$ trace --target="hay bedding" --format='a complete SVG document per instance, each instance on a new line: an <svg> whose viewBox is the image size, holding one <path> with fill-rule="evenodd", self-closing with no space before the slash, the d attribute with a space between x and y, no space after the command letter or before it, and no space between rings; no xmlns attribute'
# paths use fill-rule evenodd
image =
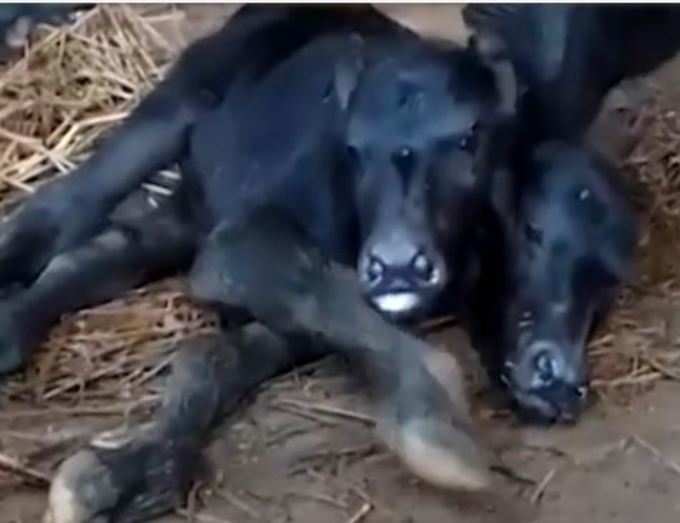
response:
<svg viewBox="0 0 680 523"><path fill-rule="evenodd" d="M605 327L605 332L591 343L590 357L593 361L593 386L606 397L616 390L615 400L627 400L634 393L647 389L660 379L680 380L680 333L678 321L680 310L680 191L680 114L669 108L674 103L664 98L663 93L657 92L651 106L646 108L653 117L650 127L623 166L621 173L629 184L633 201L638 211L641 232L638 255L638 281L624 289L617 308Z"/></svg>
<svg viewBox="0 0 680 523"><path fill-rule="evenodd" d="M0 205L5 208L53 177L65 174L86 157L103 133L122 120L159 79L177 50L153 27L157 21L179 14L163 6L136 8L121 6L101 6L79 16L68 26L40 28L33 43L20 60L0 68ZM35 413L102 414L124 414L153 406L158 397L154 378L167 369L173 342L215 328L212 315L187 301L178 282L168 281L137 290L113 302L72 315L55 328L26 371L12 377L5 391L5 407L16 417ZM680 274L677 266L680 250L680 116L657 104L652 128L622 170L634 187L644 231L641 241L641 279L622 293L618 308L592 344L593 386L605 397L624 401L662 379L680 379L680 333L672 330L674 307L680 306Z"/></svg>

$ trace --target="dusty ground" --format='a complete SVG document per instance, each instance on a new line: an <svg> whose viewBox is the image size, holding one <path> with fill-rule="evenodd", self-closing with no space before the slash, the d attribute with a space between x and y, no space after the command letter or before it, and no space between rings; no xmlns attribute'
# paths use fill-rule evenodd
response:
<svg viewBox="0 0 680 523"><path fill-rule="evenodd" d="M343 367L330 361L269 384L217 434L208 454L213 469L191 498L196 521L210 523L255 521L309 523L407 522L422 523L458 522L463 523L558 523L567 522L676 523L680 518L680 420L677 409L680 383L671 380L659 382L651 392L638 395L625 407L602 394L576 427L539 429L517 426L511 417L491 406L498 405L474 379L471 388L482 433L513 474L497 474L494 492L480 496L442 493L414 481L384 449L377 447L365 414L370 411L362 396L346 379ZM62 445L45 450L45 444L71 433L77 442L79 436L118 425L123 418L119 414L93 417L78 408L48 416L32 416L26 405L13 405L0 412L0 453L28 456L45 471L66 452ZM44 507L45 490L34 487L0 487L0 523L37 523ZM627 313L637 318L650 318L663 324L663 341L669 350L678 350L680 305L651 299L638 302ZM448 6L409 8L394 5L388 11L408 18L415 27L439 34L449 27L460 27L457 8ZM214 28L229 9L214 6L189 10L190 23L181 27L178 35ZM671 104L679 98L680 61L665 68L656 78ZM449 328L437 334L435 339L468 360L472 359L461 333ZM187 517L176 514L160 521L186 521ZM337 414L351 412L351 418Z"/></svg>
<svg viewBox="0 0 680 523"><path fill-rule="evenodd" d="M648 519L657 523L676 523L680 514L680 420L677 415L677 398L680 388L677 384L661 384L626 409L600 402L591 408L576 427L545 429L518 427L509 416L490 417L489 400L482 396L475 402L482 433L516 477L498 473L493 493L475 496L439 492L420 483L401 468L397 460L377 445L363 414L370 412L360 393L347 381L340 365L331 361L307 371L270 384L217 434L208 454L212 470L195 495L196 522L247 522L346 523L351 521L439 523L444 520L468 523L557 523L577 521L636 523ZM31 456L44 469L51 456L37 454L50 439L44 435L51 432L55 438L68 431L75 435L119 425L121 417L95 418L65 414L35 418L4 411L0 420L0 439L4 450ZM0 521L11 523L37 523L44 507L45 491L27 487L0 492L3 499ZM449 329L438 337L459 351L464 345L457 334ZM180 514L159 519L167 523L187 520ZM63 447L50 450L57 457L65 454ZM351 419L335 413L341 411L351 413Z"/></svg>

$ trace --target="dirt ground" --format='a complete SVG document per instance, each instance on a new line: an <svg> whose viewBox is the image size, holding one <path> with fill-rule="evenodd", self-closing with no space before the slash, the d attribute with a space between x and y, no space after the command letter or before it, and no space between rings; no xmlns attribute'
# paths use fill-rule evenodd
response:
<svg viewBox="0 0 680 523"><path fill-rule="evenodd" d="M539 429L520 425L486 392L463 334L451 327L432 337L469 362L474 408L482 436L506 465L495 475L496 487L489 493L474 495L440 492L413 479L386 450L377 445L371 429L370 409L360 392L346 378L346 368L331 360L270 383L217 433L208 453L210 468L205 481L191 495L188 509L194 516L177 514L161 518L160 522L193 521L209 523L232 522L359 523L403 522L430 523L453 521L464 523L560 523L565 522L676 523L680 520L680 383L672 380L659 382L650 392L636 396L626 407L601 395L576 426ZM60 438L66 433L75 436L69 447L93 432L117 426L123 418L119 415L90 417L86 412L53 412L49 417L5 409L0 412L0 450L3 454L24 455L47 462L65 454L65 448L50 448L50 455L38 455L46 440ZM458 6L389 6L388 12L429 33L463 35ZM0 523L38 523L44 508L46 490L34 486L0 490ZM656 316L665 322L668 348L677 347L680 305L643 300L634 307L638 316ZM188 10L188 24L180 28L180 34L195 34L216 27L233 8L196 6ZM671 100L680 100L680 60L658 72L654 79Z"/></svg>
<svg viewBox="0 0 680 523"><path fill-rule="evenodd" d="M392 455L378 445L370 427L370 409L359 390L347 379L344 367L332 360L269 384L218 432L207 453L210 470L192 497L196 522L215 523L223 522L368 523L439 523L446 520L467 523L565 523L574 521L636 523L647 520L657 523L676 523L680 515L680 420L677 415L679 384L663 383L625 408L598 401L574 427L542 429L518 426L511 417L489 407L495 402L482 392L474 401L481 434L502 460L507 470L496 475L493 492L475 495L436 491L414 479ZM68 432L76 437L120 425L120 418L76 416L67 413L35 418L5 410L0 417L0 440L3 448L44 463L52 458L37 455L51 437L56 439ZM44 508L45 490L25 487L1 492L2 508L0 519L3 523L38 523ZM438 343L446 343L452 350L468 352L461 334L449 328L438 335ZM182 513L159 518L159 522L170 523L191 520ZM51 449L56 457L66 455L65 448Z"/></svg>

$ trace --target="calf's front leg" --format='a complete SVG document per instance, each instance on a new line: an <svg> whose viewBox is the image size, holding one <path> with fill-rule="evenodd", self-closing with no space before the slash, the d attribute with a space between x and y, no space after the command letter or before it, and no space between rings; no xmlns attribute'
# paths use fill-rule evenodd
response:
<svg viewBox="0 0 680 523"><path fill-rule="evenodd" d="M313 339L348 358L367 376L372 391L377 397L379 432L387 443L416 474L439 486L458 489L481 489L489 483L488 468L484 453L473 436L457 362L449 355L435 351L432 347L390 324L364 302L355 273L328 260L306 239L304 234L284 217L273 211L261 210L239 223L223 223L215 229L199 253L190 274L191 289L199 298L247 309L256 319L283 336Z"/></svg>
<svg viewBox="0 0 680 523"><path fill-rule="evenodd" d="M290 343L256 322L226 333L189 340L180 344L172 363L172 373L166 384L163 402L151 422L98 436L86 447L62 464L51 486L45 523L124 523L143 522L169 511L183 502L191 484L202 470L202 449L210 435L210 429L236 408L244 397L264 381L324 355L326 350L317 344L296 340Z"/></svg>

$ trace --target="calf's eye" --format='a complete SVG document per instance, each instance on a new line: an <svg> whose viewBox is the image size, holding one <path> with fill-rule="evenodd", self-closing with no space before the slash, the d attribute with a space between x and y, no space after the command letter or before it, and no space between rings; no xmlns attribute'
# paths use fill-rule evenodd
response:
<svg viewBox="0 0 680 523"><path fill-rule="evenodd" d="M408 176L412 172L415 167L415 153L410 147L404 146L395 151L392 156L392 162L399 172L404 176Z"/></svg>
<svg viewBox="0 0 680 523"><path fill-rule="evenodd" d="M462 150L473 154L476 150L478 145L478 124L474 123L470 128L465 135L460 138L458 142L458 147Z"/></svg>
<svg viewBox="0 0 680 523"><path fill-rule="evenodd" d="M528 241L536 245L541 245L543 241L543 231L535 225L530 223L526 223L524 229L525 235Z"/></svg>
<svg viewBox="0 0 680 523"><path fill-rule="evenodd" d="M361 174L362 172L361 158L360 153L357 147L350 145L346 146L346 155L350 169L357 174Z"/></svg>
<svg viewBox="0 0 680 523"><path fill-rule="evenodd" d="M407 160L413 157L413 150L409 147L405 146L398 149L395 154L396 157L402 160Z"/></svg>

